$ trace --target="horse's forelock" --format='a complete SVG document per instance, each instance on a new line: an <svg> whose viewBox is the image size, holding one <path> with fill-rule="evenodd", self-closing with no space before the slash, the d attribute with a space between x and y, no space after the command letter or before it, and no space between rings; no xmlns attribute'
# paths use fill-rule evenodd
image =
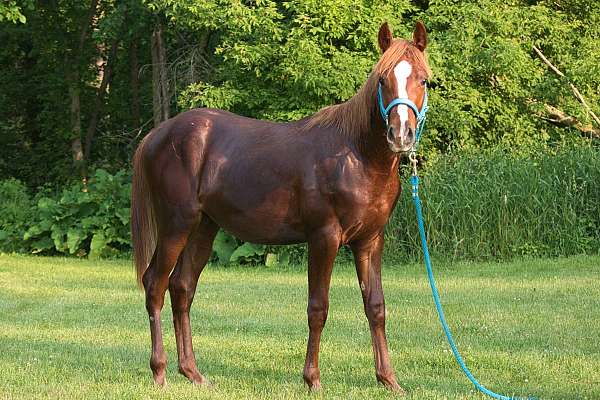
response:
<svg viewBox="0 0 600 400"><path fill-rule="evenodd" d="M426 73L429 78L431 75L431 70L428 64L425 54L416 48L416 46L410 41L402 39L396 39L388 49L382 56L374 68L374 71L379 75L387 76L402 59L408 59L412 66L421 70Z"/></svg>

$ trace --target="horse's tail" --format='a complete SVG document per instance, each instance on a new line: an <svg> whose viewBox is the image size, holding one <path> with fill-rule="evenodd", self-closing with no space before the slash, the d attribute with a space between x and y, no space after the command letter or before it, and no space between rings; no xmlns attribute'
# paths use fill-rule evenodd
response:
<svg viewBox="0 0 600 400"><path fill-rule="evenodd" d="M131 236L133 249L134 263L136 271L138 285L142 288L142 277L150 262L156 247L157 228L154 211L152 195L145 174L145 169L143 164L145 143L146 143L149 135L142 140L135 153L133 160L133 169L131 203Z"/></svg>

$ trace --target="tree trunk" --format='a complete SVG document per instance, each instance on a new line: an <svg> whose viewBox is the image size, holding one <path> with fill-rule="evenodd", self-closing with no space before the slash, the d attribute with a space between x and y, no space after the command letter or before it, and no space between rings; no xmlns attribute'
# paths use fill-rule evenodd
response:
<svg viewBox="0 0 600 400"><path fill-rule="evenodd" d="M153 102L154 126L156 127L162 122L169 118L169 104L170 100L167 75L166 58L166 50L163 38L163 28L161 23L157 22L154 29L151 42L152 62L153 90Z"/></svg>
<svg viewBox="0 0 600 400"><path fill-rule="evenodd" d="M114 39L112 41L108 58L104 63L104 65L101 69L100 75L102 76L100 85L97 91L97 94L95 99L95 103L87 130L86 131L84 153L84 158L87 163L90 159L93 138L95 134L99 117L102 110L103 102L108 86L112 78L113 67L115 62L118 45L118 39Z"/></svg>
<svg viewBox="0 0 600 400"><path fill-rule="evenodd" d="M139 80L139 70L138 47L138 38L133 38L130 43L129 51L130 71L131 106L131 112L132 126L136 128L140 125L141 121L140 109Z"/></svg>
<svg viewBox="0 0 600 400"><path fill-rule="evenodd" d="M78 38L77 47L70 52L69 57L71 59L66 61L71 64L71 71L67 72L67 78L69 81L69 94L71 101L70 113L71 131L71 147L72 155L75 167L79 172L84 186L87 182L87 176L84 156L81 138L81 112L80 89L80 82L81 78L80 71L80 66L85 43L97 12L98 0L92 0L90 6L86 19L82 23L81 30Z"/></svg>
<svg viewBox="0 0 600 400"><path fill-rule="evenodd" d="M77 86L77 81L75 77L70 77L69 94L71 101L70 114L71 118L70 120L72 135L71 147L72 151L73 161L78 168L82 162L84 157L81 139L81 126L80 103L79 89Z"/></svg>

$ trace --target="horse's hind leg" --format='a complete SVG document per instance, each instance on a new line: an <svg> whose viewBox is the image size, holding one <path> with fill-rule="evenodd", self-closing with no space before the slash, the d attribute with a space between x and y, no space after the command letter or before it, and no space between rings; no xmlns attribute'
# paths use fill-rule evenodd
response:
<svg viewBox="0 0 600 400"><path fill-rule="evenodd" d="M376 377L378 381L388 388L399 393L405 392L398 384L390 360L385 332L385 307L383 291L381 281L381 262L384 240L382 232L372 239L356 243L351 245L355 260L357 274L362 295L365 312L369 323L371 333L373 350L375 361Z"/></svg>
<svg viewBox="0 0 600 400"><path fill-rule="evenodd" d="M150 364L155 382L159 385L164 385L166 380L165 373L167 360L163 345L161 326L160 313L164 304L164 295L168 285L169 275L173 268L179 255L186 244L191 224L185 223L178 226L164 226L157 239L156 249L149 266L142 279L146 294L146 308L149 316L152 346L152 352L150 360Z"/></svg>
<svg viewBox="0 0 600 400"><path fill-rule="evenodd" d="M198 370L193 350L189 313L194 296L199 276L204 268L211 254L213 241L219 227L204 213L199 223L193 230L172 274L169 280L169 290L171 298L173 317L177 347L179 372L196 384L202 385L209 383Z"/></svg>

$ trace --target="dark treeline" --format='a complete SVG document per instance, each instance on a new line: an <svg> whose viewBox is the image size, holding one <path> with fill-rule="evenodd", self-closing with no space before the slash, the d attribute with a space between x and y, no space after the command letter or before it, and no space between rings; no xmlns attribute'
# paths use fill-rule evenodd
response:
<svg viewBox="0 0 600 400"><path fill-rule="evenodd" d="M127 168L135 144L155 124L190 107L204 106L217 107L259 118L289 120L310 114L323 106L350 98L364 81L376 57L376 31L381 21L389 21L397 36L408 38L415 20L423 20L430 31L429 57L435 74L431 84L431 110L424 146L427 153L443 153L449 150L504 145L522 150L538 144L551 145L584 137L598 137L598 125L573 93L570 83L583 95L592 111L599 113L600 10L587 0L388 1L338 0L253 1L227 0L186 1L182 0L120 1L29 0L0 6L0 74L0 179L14 176L32 188L48 184L58 186L86 175L99 166L110 171ZM534 47L566 75L562 78L541 60Z"/></svg>

